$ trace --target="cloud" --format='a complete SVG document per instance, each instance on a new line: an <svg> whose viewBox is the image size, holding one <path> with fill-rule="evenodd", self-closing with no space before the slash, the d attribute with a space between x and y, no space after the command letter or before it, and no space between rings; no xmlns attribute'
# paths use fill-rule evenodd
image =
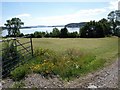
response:
<svg viewBox="0 0 120 90"><path fill-rule="evenodd" d="M109 3L109 7L107 7L111 10L118 10L118 4L119 0L113 0L115 1L110 1Z"/></svg>
<svg viewBox="0 0 120 90"><path fill-rule="evenodd" d="M22 14L14 16L15 17L21 18L22 17L30 17L30 14Z"/></svg>
<svg viewBox="0 0 120 90"><path fill-rule="evenodd" d="M120 10L120 0L118 3L118 10Z"/></svg>
<svg viewBox="0 0 120 90"><path fill-rule="evenodd" d="M99 9L88 9L76 11L76 13L72 13L67 15L60 16L56 16L42 17L32 17L32 15L29 19L25 20L26 18L22 20L24 20L26 24L24 25L58 25L71 23L76 22L84 22L92 20L98 20L102 17L97 18L95 17L99 15L99 16L104 13L106 12L106 10L101 8L102 9L97 8Z"/></svg>
<svg viewBox="0 0 120 90"><path fill-rule="evenodd" d="M102 13L106 12L106 9L101 9L103 8L99 9L93 9L81 10L76 13L76 17L77 15L80 16L81 15L88 16L92 15L93 16L98 15Z"/></svg>
<svg viewBox="0 0 120 90"><path fill-rule="evenodd" d="M64 25L70 23L85 22L87 22L91 20L96 20L96 21L101 19L103 15L106 11L106 9L104 8L98 8L94 9L85 9L79 10L74 13L69 14L60 16L55 16L39 17L35 17L29 14L30 13L25 13L18 15L8 18L9 19L14 18L12 17L17 17L21 19L24 23L25 26L38 25Z"/></svg>

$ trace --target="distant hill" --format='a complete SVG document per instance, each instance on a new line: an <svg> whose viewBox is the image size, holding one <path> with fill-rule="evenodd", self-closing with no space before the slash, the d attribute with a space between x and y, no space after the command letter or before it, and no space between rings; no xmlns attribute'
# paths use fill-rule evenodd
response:
<svg viewBox="0 0 120 90"><path fill-rule="evenodd" d="M78 28L83 26L88 22L81 22L79 23L70 23L66 25L59 25L47 26L43 25L31 26L24 26L20 28L22 29L29 28L33 28L46 27L64 27L65 26L69 28ZM2 30L8 29L6 27L2 26L0 28L2 28Z"/></svg>
<svg viewBox="0 0 120 90"><path fill-rule="evenodd" d="M78 28L83 26L88 22L82 22L78 23L70 23L64 26L71 28Z"/></svg>
<svg viewBox="0 0 120 90"><path fill-rule="evenodd" d="M21 27L21 29L29 28L33 28L30 26L24 26L26 27ZM4 30L8 28L1 26L3 27L0 27L1 30Z"/></svg>

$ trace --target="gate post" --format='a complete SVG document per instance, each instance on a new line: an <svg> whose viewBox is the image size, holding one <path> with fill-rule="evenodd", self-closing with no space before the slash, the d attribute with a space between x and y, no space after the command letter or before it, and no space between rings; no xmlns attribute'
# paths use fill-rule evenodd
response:
<svg viewBox="0 0 120 90"><path fill-rule="evenodd" d="M30 38L31 47L32 57L33 55L33 49L32 38Z"/></svg>

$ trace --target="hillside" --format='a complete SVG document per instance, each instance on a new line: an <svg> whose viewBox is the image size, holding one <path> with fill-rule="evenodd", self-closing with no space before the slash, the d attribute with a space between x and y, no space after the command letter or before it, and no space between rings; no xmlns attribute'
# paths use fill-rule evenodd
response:
<svg viewBox="0 0 120 90"><path fill-rule="evenodd" d="M64 26L71 28L76 28L84 26L87 22L82 22L78 23L70 23Z"/></svg>

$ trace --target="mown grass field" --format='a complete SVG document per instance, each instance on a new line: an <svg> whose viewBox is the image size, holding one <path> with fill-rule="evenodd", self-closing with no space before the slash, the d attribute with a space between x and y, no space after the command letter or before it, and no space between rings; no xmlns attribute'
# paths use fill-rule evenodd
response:
<svg viewBox="0 0 120 90"><path fill-rule="evenodd" d="M87 73L92 72L101 68L113 62L118 56L118 38L116 37L107 37L105 38L63 38L33 38L33 43L34 53L36 57L28 63L23 65L20 67L19 67L12 72L12 76L14 77L20 75L21 75L21 72L25 74L26 74L26 71L31 71L35 73L39 73L43 75L56 74L60 76L61 78L69 80L70 79L74 77L83 75ZM19 42L25 42L29 40L30 39L24 38L19 40L21 41ZM32 70L28 70L29 67ZM23 71L19 72L17 72L21 70ZM23 74L22 76L24 76Z"/></svg>

